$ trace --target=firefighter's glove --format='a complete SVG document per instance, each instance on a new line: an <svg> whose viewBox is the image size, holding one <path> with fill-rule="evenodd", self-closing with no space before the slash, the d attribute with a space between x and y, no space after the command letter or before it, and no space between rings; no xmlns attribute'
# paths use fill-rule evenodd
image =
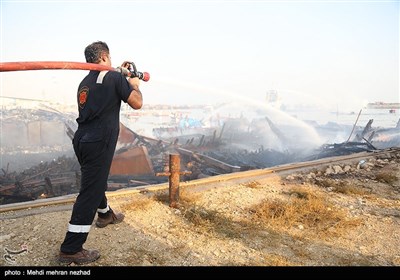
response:
<svg viewBox="0 0 400 280"><path fill-rule="evenodd" d="M127 68L123 67L118 67L117 66L116 71L121 73L123 76L128 77L130 76L130 72Z"/></svg>

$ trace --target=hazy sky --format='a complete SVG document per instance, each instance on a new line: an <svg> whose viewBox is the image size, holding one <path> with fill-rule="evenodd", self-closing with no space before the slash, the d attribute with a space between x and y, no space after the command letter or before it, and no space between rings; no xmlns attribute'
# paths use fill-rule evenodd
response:
<svg viewBox="0 0 400 280"><path fill-rule="evenodd" d="M139 71L148 71L151 76L150 81L141 84L145 104L211 104L234 100L250 100L257 103L264 103L267 90L277 89L284 103L338 107L344 110L358 110L369 101L399 102L399 1L150 1L11 1L1 0L1 61L71 61L84 62L84 47L97 40L106 41L110 48L113 66L119 66L123 60L133 60ZM1 72L1 95L29 98L36 98L67 103L75 103L77 86L88 71L76 70Z"/></svg>

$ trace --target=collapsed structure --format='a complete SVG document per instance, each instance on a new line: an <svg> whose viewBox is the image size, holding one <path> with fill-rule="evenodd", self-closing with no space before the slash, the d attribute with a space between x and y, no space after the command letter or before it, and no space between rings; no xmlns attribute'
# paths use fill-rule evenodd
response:
<svg viewBox="0 0 400 280"><path fill-rule="evenodd" d="M260 169L289 163L305 161L391 147L400 147L400 119L394 128L372 128L373 119L364 127L357 127L347 140L340 143L317 145L312 141L322 135L344 131L348 132L350 127L328 124L323 126L315 124L308 134L303 132L310 127L294 127L289 124L276 124L268 115L250 120L242 116L237 118L228 118L212 127L193 126L188 129L180 127L154 128L157 138L145 136L137 133L121 122L118 143L109 176L109 190L163 183L169 179L164 176L157 176L157 174L168 172L168 155L179 154L181 161L181 169L187 171L180 179L186 181L217 175L243 171L253 169ZM80 167L75 157L62 156L49 162L44 162L18 173L8 171L8 165L1 167L0 184L1 204L31 200L47 197L52 197L79 192L80 184ZM61 113L41 110L41 113L52 119L56 114L58 122L62 122L69 140L73 138L76 127L70 116ZM46 142L46 135L52 132L40 125L39 141ZM5 121L6 129L13 132L11 122ZM2 146L2 154L6 152Z"/></svg>

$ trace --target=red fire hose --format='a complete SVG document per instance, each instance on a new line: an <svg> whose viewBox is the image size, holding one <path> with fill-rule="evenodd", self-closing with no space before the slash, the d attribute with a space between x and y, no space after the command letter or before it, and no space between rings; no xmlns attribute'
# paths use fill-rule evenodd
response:
<svg viewBox="0 0 400 280"><path fill-rule="evenodd" d="M73 62L61 61L36 61L34 62L0 62L0 72L15 71L38 70L62 69L65 70L87 70L104 71L104 70L119 71L112 67L107 66L93 63ZM148 72L140 72L134 71L136 72L135 77L138 77L144 81L148 81L150 77Z"/></svg>

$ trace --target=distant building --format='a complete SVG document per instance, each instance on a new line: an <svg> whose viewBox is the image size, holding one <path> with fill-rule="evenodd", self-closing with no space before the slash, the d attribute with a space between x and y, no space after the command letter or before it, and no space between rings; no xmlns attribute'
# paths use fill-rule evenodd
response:
<svg viewBox="0 0 400 280"><path fill-rule="evenodd" d="M378 102L374 102L372 103L368 103L366 107L368 109L392 109L392 110L396 109L400 109L400 103L394 103Z"/></svg>
<svg viewBox="0 0 400 280"><path fill-rule="evenodd" d="M267 105L268 105L275 108L280 109L282 104L281 105L281 100L277 91L278 90L267 90L266 95L266 99Z"/></svg>

